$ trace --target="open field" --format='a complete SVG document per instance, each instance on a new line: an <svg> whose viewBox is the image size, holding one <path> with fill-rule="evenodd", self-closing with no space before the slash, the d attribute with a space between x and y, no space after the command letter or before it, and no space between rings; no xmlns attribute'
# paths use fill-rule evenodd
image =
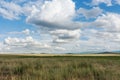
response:
<svg viewBox="0 0 120 80"><path fill-rule="evenodd" d="M120 53L106 54L102 53L98 54L99 53L89 54L49 54L45 53L41 54L16 54L18 53L14 54L11 53L7 54L2 54L1 52L0 56L37 56L35 57L44 56L120 56Z"/></svg>
<svg viewBox="0 0 120 80"><path fill-rule="evenodd" d="M10 54L1 54L0 57L0 80L120 80L120 55L118 54L73 54L51 54L16 54L18 55Z"/></svg>

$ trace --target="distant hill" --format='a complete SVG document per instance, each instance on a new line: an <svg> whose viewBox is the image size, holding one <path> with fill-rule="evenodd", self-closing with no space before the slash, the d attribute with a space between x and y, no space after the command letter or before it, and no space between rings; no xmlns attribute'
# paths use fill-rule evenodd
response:
<svg viewBox="0 0 120 80"><path fill-rule="evenodd" d="M120 54L120 52L100 52L102 53L97 53L100 54Z"/></svg>

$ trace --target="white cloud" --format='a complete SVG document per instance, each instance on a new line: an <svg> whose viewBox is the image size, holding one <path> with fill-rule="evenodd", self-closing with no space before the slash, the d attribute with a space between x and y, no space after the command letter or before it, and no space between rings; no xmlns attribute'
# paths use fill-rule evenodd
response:
<svg viewBox="0 0 120 80"><path fill-rule="evenodd" d="M30 30L29 29L25 29L25 30L21 32L24 34L29 35L30 34Z"/></svg>
<svg viewBox="0 0 120 80"><path fill-rule="evenodd" d="M29 36L25 38L10 38L12 37L5 38L4 42L4 46L6 46L7 48L7 50L12 51L18 51L19 52L20 50L20 53L22 49L22 52L28 52L26 51L33 52L37 50L39 50L39 51L43 49L47 49L51 48L51 46L45 43L38 42L38 41L34 39L30 36ZM3 51L4 49L6 52L6 48L4 47Z"/></svg>
<svg viewBox="0 0 120 80"><path fill-rule="evenodd" d="M112 6L112 0L92 0L92 4L94 5L98 5L102 3L107 4L107 6Z"/></svg>
<svg viewBox="0 0 120 80"><path fill-rule="evenodd" d="M81 13L84 17L85 16L86 19L93 18L95 18L102 14L103 10L98 7L92 7L94 8L90 9L79 8L79 10L77 10L77 14L80 15Z"/></svg>
<svg viewBox="0 0 120 80"><path fill-rule="evenodd" d="M3 18L11 20L17 19L17 21L20 17L21 16L29 16L31 13L35 8L34 7L40 8L42 5L44 1L45 0L34 0L36 1L32 0L33 1L29 0L31 1L23 0L12 0L8 1L2 0L0 2L0 14Z"/></svg>
<svg viewBox="0 0 120 80"><path fill-rule="evenodd" d="M12 34L16 35L20 34L21 35L29 35L34 32L29 30L30 29L26 29L22 31L16 31L8 32L8 36L10 34L14 35Z"/></svg>
<svg viewBox="0 0 120 80"><path fill-rule="evenodd" d="M68 42L72 40L77 40L75 39L79 40L80 34L80 27L82 27L82 23L78 22L75 22L72 20L75 16L76 15L75 4L72 0L53 0L51 1L45 1L41 8L38 8L34 6L34 10L32 12L30 16L28 16L26 21L31 24L33 24L42 30L42 32L44 32L51 35L53 39L53 42L63 42L61 43L65 42Z"/></svg>
<svg viewBox="0 0 120 80"><path fill-rule="evenodd" d="M79 40L81 31L79 30L81 29L76 29L78 30L60 30L50 31L50 35L51 33L54 39L53 43L54 42L61 42L59 43L63 42L62 43L64 42L68 42L72 40Z"/></svg>
<svg viewBox="0 0 120 80"><path fill-rule="evenodd" d="M110 51L119 50L120 48L120 46L118 45L120 42L120 25L119 27L120 23L119 25L120 21L120 15L116 13L106 13L104 14L103 14L97 18L96 19L96 20L92 22L88 22L88 26L90 27L85 27L82 29L81 36L82 40L79 40L81 41L77 44L81 45L76 49L80 48L83 48L82 51L100 51L98 50L103 51Z"/></svg>
<svg viewBox="0 0 120 80"><path fill-rule="evenodd" d="M25 16L27 17L35 13L35 12L40 10L45 0L34 0L36 1L33 0L28 2L27 0L26 3L23 3L22 9L24 13ZM19 0L17 0L17 1L18 1Z"/></svg>
<svg viewBox="0 0 120 80"><path fill-rule="evenodd" d="M29 36L29 37L24 38L26 39L13 38L9 37L5 39L4 43L7 45L14 46L26 46L28 44L33 42L33 38Z"/></svg>
<svg viewBox="0 0 120 80"><path fill-rule="evenodd" d="M88 28L90 27L85 27L84 30L82 30L81 36L88 39L89 42L89 38L90 39L94 40L92 39L98 39L98 42L100 40L102 42L106 43L110 43L114 42L115 43L119 43L120 41L119 37L120 33L120 25L119 27L120 23L120 15L115 13L105 13L107 14L103 14L97 18L94 22L89 22L91 23L87 26L92 26L92 29Z"/></svg>
<svg viewBox="0 0 120 80"><path fill-rule="evenodd" d="M0 2L0 15L7 19L13 20L14 19L19 19L19 17L22 13L22 8L18 5L12 2L7 2L3 0L1 1Z"/></svg>
<svg viewBox="0 0 120 80"><path fill-rule="evenodd" d="M120 5L120 0L92 0L92 5L97 6L102 3L106 4L108 6L112 6L116 4Z"/></svg>
<svg viewBox="0 0 120 80"><path fill-rule="evenodd" d="M51 1L45 1L45 2L41 8L42 9L37 9L32 12L31 16L28 17L28 21L30 19L36 19L39 21L56 22L63 21L65 20L68 20L74 15L75 11L75 9L74 11L75 7L74 3L70 0L64 0L66 1L62 0L53 0ZM34 8L36 8L35 6Z"/></svg>
<svg viewBox="0 0 120 80"><path fill-rule="evenodd" d="M38 27L50 29L77 29L81 27L82 25L81 23L75 22L72 20L74 17L76 13L74 12L76 12L75 9L75 5L73 1L71 0L54 0L50 1L45 1L45 2L42 7L38 9L38 8L34 6L34 10L32 12L30 16L28 16L27 21L27 22L38 26Z"/></svg>
<svg viewBox="0 0 120 80"><path fill-rule="evenodd" d="M94 24L91 25L95 25L95 26L104 28L105 31L114 32L119 32L120 30L120 25L119 27L120 23L120 15L115 13L106 13L108 14L103 14L103 15L98 17L94 23Z"/></svg>
<svg viewBox="0 0 120 80"><path fill-rule="evenodd" d="M2 46L3 46L1 42L0 44L0 52L2 50Z"/></svg>
<svg viewBox="0 0 120 80"><path fill-rule="evenodd" d="M75 4L72 0L32 0L28 1L24 0L11 0L10 2L3 0L1 0L0 5L0 15L7 19L13 20L14 19L19 19L22 14L26 17L26 22L32 24L37 27L37 28L40 33L36 35L36 32L31 31L28 29L21 31L8 32L7 36L11 36L7 38L5 38L4 43L0 43L0 51L19 51L40 52L45 51L43 52L58 51L85 51L89 50L88 51L104 49L110 49L114 50L115 49L119 49L120 47L118 44L120 41L120 15L116 13L112 13L104 11L101 8L97 7L92 7L91 9L87 9L80 7L78 11L77 9L76 11ZM112 6L112 0L92 0L92 6L99 6L99 4L103 3L107 5L108 6ZM83 17L83 16L87 19L93 18L95 19L87 22L81 21L80 21ZM79 18L78 21L73 19L77 18L76 17L76 13L78 15L77 17ZM120 4L118 0L116 0L116 4ZM47 37L43 36L47 34ZM34 37L36 39L33 39L33 35ZM82 17L78 17L78 16L82 16ZM63 43L65 44L60 44Z"/></svg>
<svg viewBox="0 0 120 80"><path fill-rule="evenodd" d="M120 33L116 34L116 37L115 41L118 42L116 41L120 42Z"/></svg>
<svg viewBox="0 0 120 80"><path fill-rule="evenodd" d="M56 52L59 51L63 51L67 50L63 47L56 45L52 45L51 47L50 43L45 42L41 42L34 39L30 36L25 37L27 38L18 38L14 37L14 38L11 37L5 38L4 43L0 43L0 52L8 52L23 53L40 53L44 52L48 53L52 53L56 51Z"/></svg>
<svg viewBox="0 0 120 80"><path fill-rule="evenodd" d="M58 51L59 50L65 51L67 49L60 47L55 47L54 49Z"/></svg>

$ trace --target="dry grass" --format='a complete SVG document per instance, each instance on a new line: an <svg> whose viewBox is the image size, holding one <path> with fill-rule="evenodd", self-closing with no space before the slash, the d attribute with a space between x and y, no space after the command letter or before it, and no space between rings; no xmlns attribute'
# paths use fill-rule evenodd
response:
<svg viewBox="0 0 120 80"><path fill-rule="evenodd" d="M4 55L8 56L6 55L19 56L120 56L119 52L118 54L113 54L115 53L111 54L49 54L45 53L47 54L2 54L0 55Z"/></svg>
<svg viewBox="0 0 120 80"><path fill-rule="evenodd" d="M13 55L15 54L10 55L6 54L7 55L0 55L0 80L120 80L120 56L113 55L97 56L93 55L89 56L88 54L80 55L78 57L78 53L77 55L70 54L58 55L59 54L55 55L39 54L41 55L35 54L23 54Z"/></svg>

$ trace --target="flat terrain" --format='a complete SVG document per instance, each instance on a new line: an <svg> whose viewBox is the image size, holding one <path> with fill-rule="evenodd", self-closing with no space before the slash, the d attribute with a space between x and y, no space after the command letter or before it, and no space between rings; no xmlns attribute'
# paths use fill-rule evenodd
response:
<svg viewBox="0 0 120 80"><path fill-rule="evenodd" d="M120 80L120 55L118 54L15 54L0 54L0 80Z"/></svg>
<svg viewBox="0 0 120 80"><path fill-rule="evenodd" d="M10 53L12 54L0 54L0 56L37 56L35 57L44 56L42 57L47 56L120 56L120 53L106 54L103 53L97 54L98 53L94 54L46 54L48 53L40 54L14 54Z"/></svg>

